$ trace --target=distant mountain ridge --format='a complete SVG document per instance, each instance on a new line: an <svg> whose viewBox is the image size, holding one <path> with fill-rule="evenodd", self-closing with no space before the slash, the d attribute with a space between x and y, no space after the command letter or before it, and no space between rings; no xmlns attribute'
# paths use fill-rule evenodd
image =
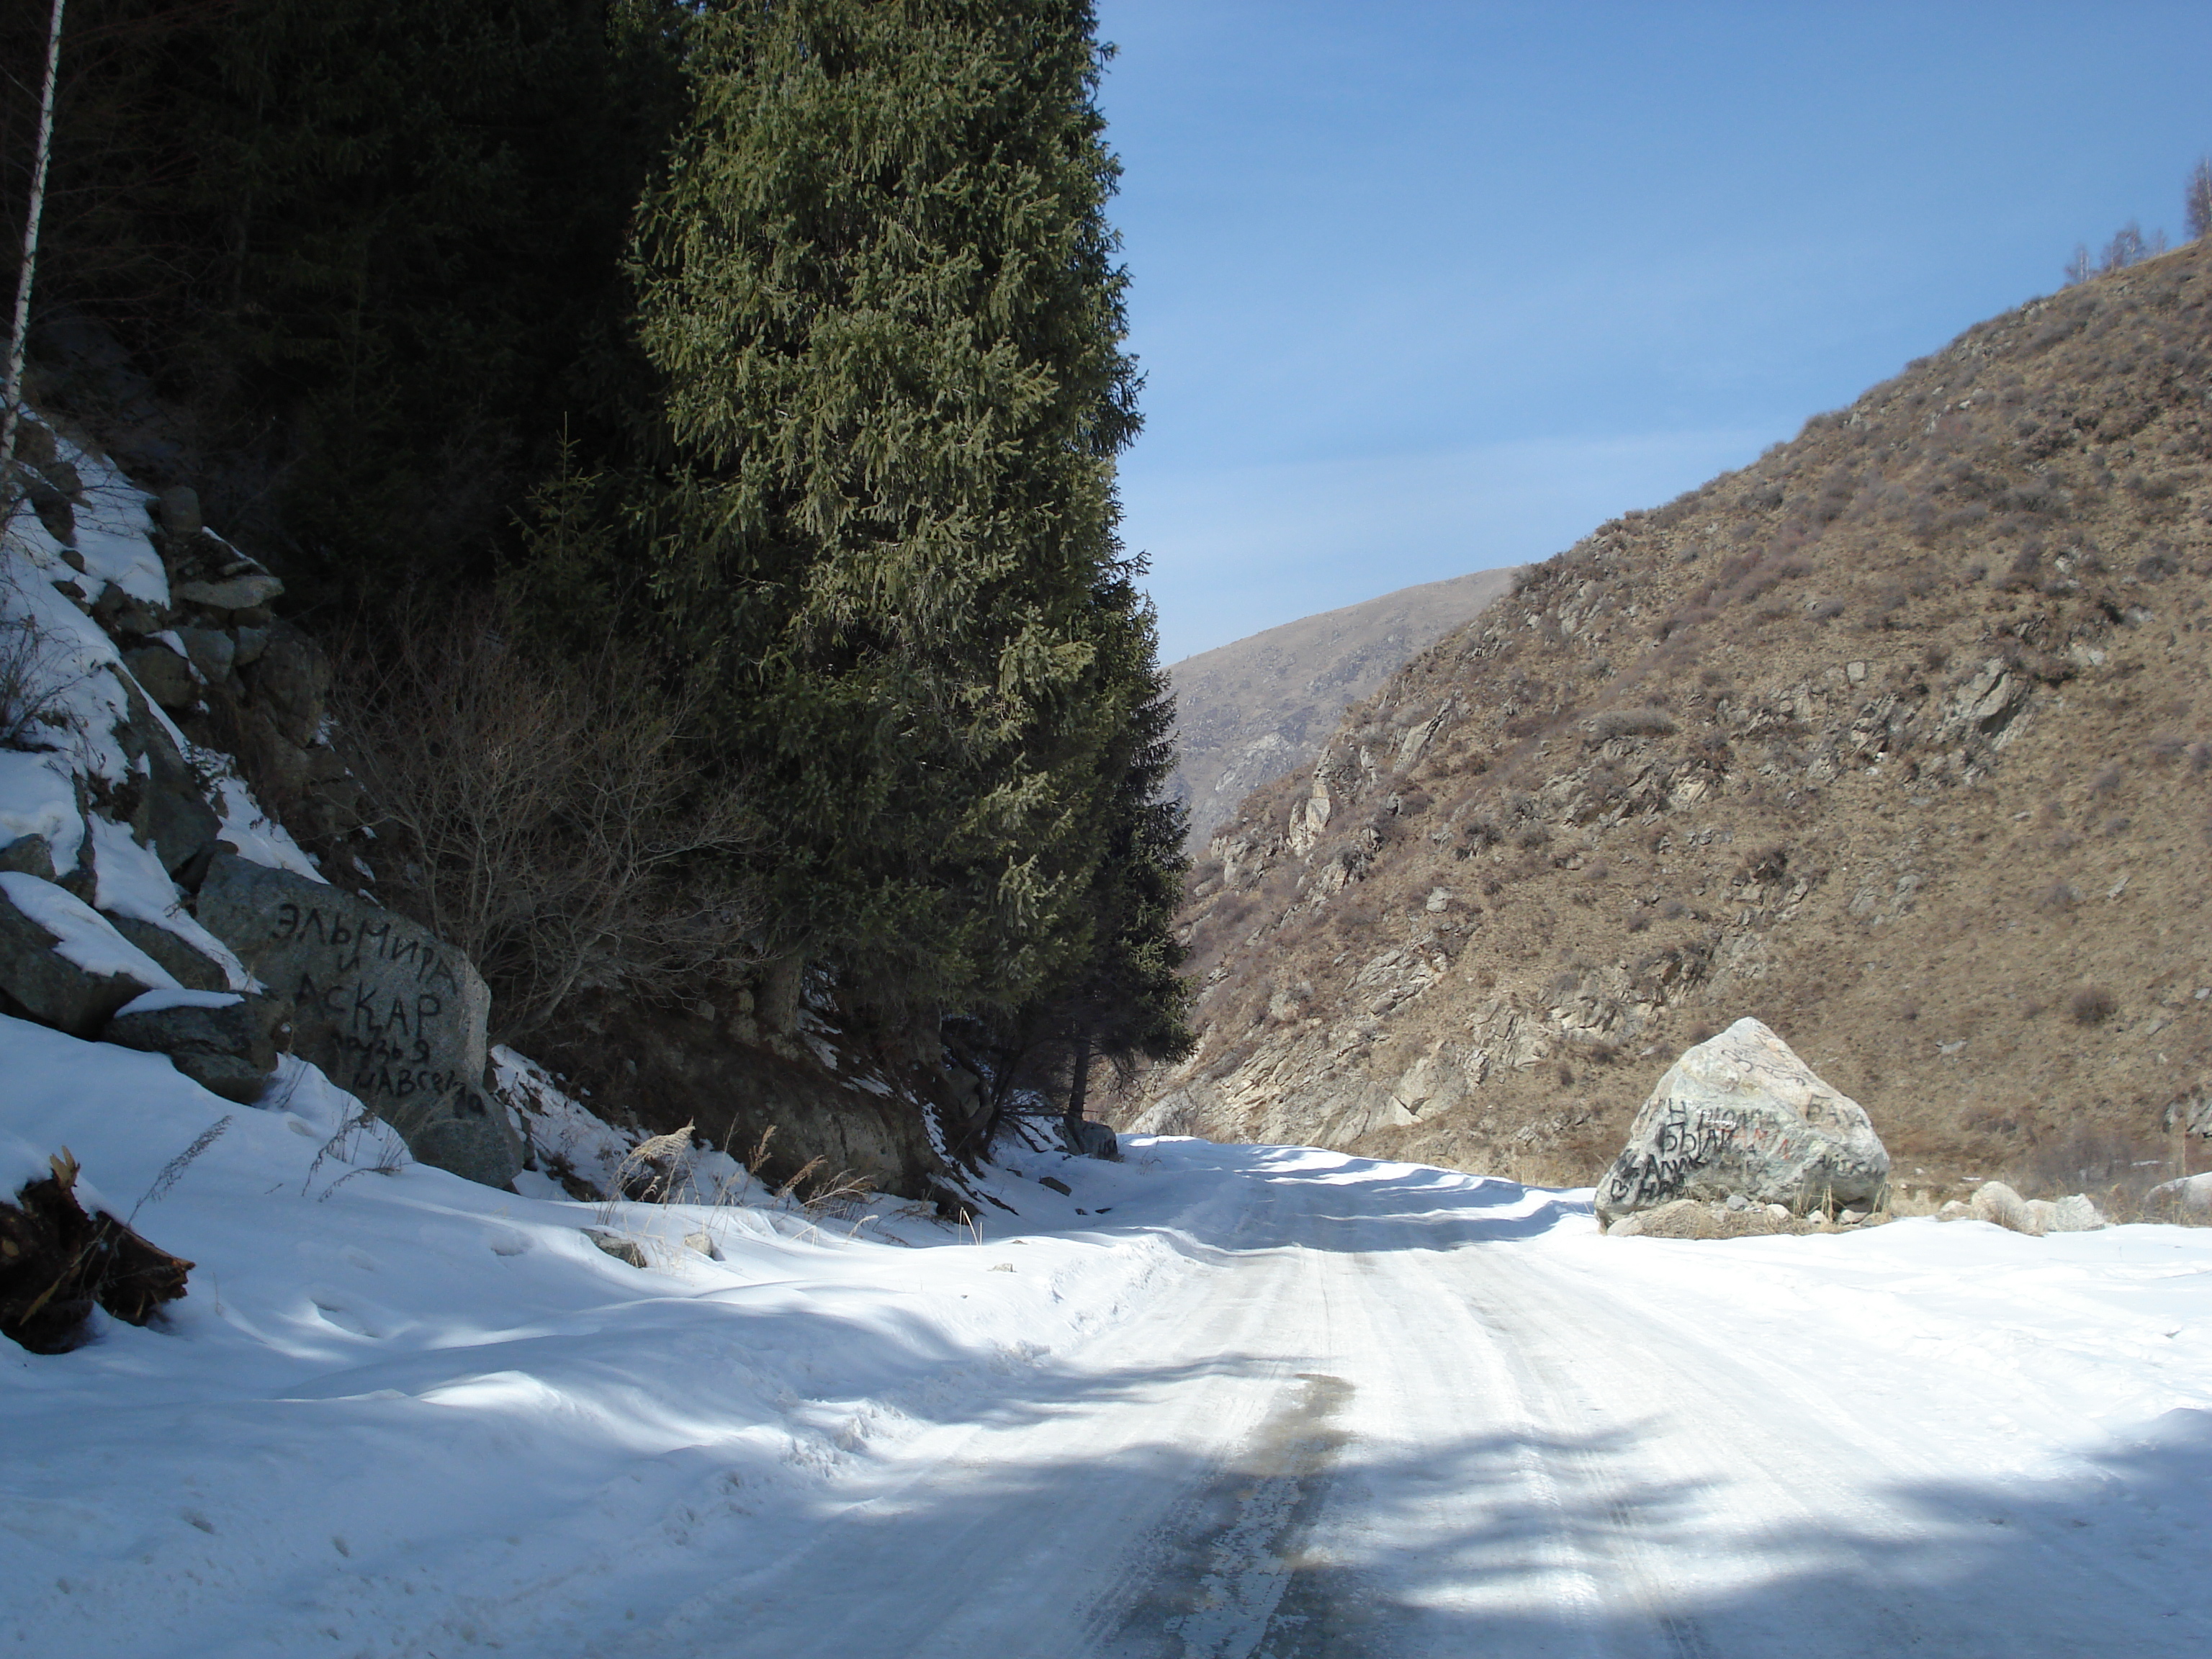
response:
<svg viewBox="0 0 2212 1659"><path fill-rule="evenodd" d="M1170 792L1191 807L1190 844L1194 852L1253 789L1311 761L1347 706L1370 693L1411 657L1472 617L1508 589L1514 571L1488 570L1404 588L1357 605L1308 617L1185 659L1168 670L1176 689L1181 765L1170 781Z"/></svg>

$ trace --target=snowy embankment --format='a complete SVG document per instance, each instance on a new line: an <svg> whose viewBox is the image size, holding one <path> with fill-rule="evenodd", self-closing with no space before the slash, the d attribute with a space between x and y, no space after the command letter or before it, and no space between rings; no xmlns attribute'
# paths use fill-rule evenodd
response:
<svg viewBox="0 0 2212 1659"><path fill-rule="evenodd" d="M230 966L229 952L182 911L173 884L126 829L83 803L109 799L143 776L143 765L126 752L118 733L135 719L156 726L191 766L221 823L221 837L252 861L322 881L321 873L286 830L268 815L240 775L233 757L193 744L163 709L136 692L114 637L61 590L144 605L167 606L172 598L165 565L149 537L149 495L104 457L57 434L57 452L82 481L82 503L75 509L74 545L64 545L33 515L18 511L0 536L0 846L23 835L46 838L58 871L76 863L90 828L100 856L98 908L149 920ZM153 636L184 659L185 646L173 629Z"/></svg>
<svg viewBox="0 0 2212 1659"><path fill-rule="evenodd" d="M957 1413L990 1394L989 1381L1109 1324L1188 1266L1170 1233L1088 1238L1073 1200L1018 1177L1024 1221L1045 1230L1014 1249L990 1221L981 1235L883 1199L818 1218L752 1187L752 1203L669 1206L520 1198L413 1163L382 1125L347 1131L356 1103L294 1060L260 1109L230 1106L183 1078L166 1059L92 1044L0 1015L0 1171L20 1183L66 1146L83 1166L78 1194L196 1262L190 1293L159 1329L137 1330L95 1313L96 1340L63 1357L0 1352L0 1581L10 1585L0 1632L83 1653L290 1652L463 1626L477 1598L616 1570L623 1581L709 1539L742 1548L746 1519L826 1490L842 1469L910 1433L915 1417ZM1131 1170L1094 1166L1090 1201L1112 1206L1115 1188L1174 1187ZM641 1271L596 1246L586 1228L634 1240L649 1264ZM167 1182L162 1166L225 1119L220 1138ZM1218 1194L1200 1191L1171 1205L1203 1214Z"/></svg>
<svg viewBox="0 0 2212 1659"><path fill-rule="evenodd" d="M1866 1653L1925 1641L1948 1653L2193 1652L2212 1613L2201 1570L2212 1508L2212 1231L2151 1226L2035 1240L1974 1223L1909 1221L1856 1234L1704 1243L1599 1237L1580 1195L1300 1150L1139 1141L1125 1165L1018 1155L978 1235L884 1200L830 1222L746 1188L725 1206L599 1205L502 1193L412 1164L380 1129L344 1131L353 1103L295 1061L259 1108L227 1105L165 1061L0 1019L6 1174L27 1176L64 1144L83 1164L85 1194L198 1265L164 1328L99 1322L93 1343L65 1356L0 1352L0 1650L101 1655L778 1654ZM634 1240L649 1265L630 1267L590 1242L587 1227ZM222 1135L165 1182L163 1165L228 1116Z"/></svg>

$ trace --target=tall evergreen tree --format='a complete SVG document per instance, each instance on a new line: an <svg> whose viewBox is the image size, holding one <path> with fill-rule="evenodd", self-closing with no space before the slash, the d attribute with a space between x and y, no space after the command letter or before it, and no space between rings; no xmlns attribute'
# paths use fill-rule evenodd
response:
<svg viewBox="0 0 2212 1659"><path fill-rule="evenodd" d="M642 210L635 270L644 349L666 382L666 423L650 509L650 586L660 620L714 690L723 736L778 839L767 873L780 948L836 963L863 996L890 1012L1012 1010L1079 975L1101 947L1091 899L1110 841L1129 728L1152 690L1123 647L1139 604L1116 539L1113 458L1137 432L1134 364L1121 350L1125 278L1103 210L1117 178L1095 101L1101 59L1086 0L726 0L699 16L689 44L690 118Z"/></svg>
<svg viewBox="0 0 2212 1659"><path fill-rule="evenodd" d="M1162 793L1176 765L1173 694L1157 661L1156 635L1149 606L1123 609L1114 680L1134 691L1107 775L1109 789L1102 818L1107 838L1086 906L1096 928L1090 955L1022 1013L1021 1026L1039 1039L1047 1066L1055 1067L1063 1054L1069 1078L1064 1114L1072 1127L1084 1115L1093 1059L1103 1059L1120 1070L1139 1059L1180 1059L1194 1045L1188 1022L1192 990L1179 971L1187 953L1172 928L1189 861L1183 848L1188 825L1187 808Z"/></svg>

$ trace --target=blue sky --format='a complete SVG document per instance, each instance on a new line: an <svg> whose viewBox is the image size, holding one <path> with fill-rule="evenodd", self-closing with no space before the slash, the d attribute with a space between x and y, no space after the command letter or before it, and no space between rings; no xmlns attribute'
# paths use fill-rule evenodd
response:
<svg viewBox="0 0 2212 1659"><path fill-rule="evenodd" d="M1528 5L1100 0L1101 36L1121 47L1101 98L1127 171L1114 210L1133 278L1131 344L1146 371L1146 434L1122 463L1127 542L1150 556L1165 660L1413 583L1548 555L1620 510L1656 504L1780 439L1984 317L2054 288L2075 243L2100 244L2129 218L2179 236L2183 179L2212 143L2212 4Z"/></svg>

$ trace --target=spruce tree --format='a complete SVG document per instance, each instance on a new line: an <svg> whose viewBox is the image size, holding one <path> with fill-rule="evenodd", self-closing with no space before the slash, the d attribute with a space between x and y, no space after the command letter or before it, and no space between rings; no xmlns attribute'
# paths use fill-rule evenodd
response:
<svg viewBox="0 0 2212 1659"><path fill-rule="evenodd" d="M660 623L710 690L722 740L777 838L765 863L774 948L830 964L885 1013L1012 1011L1080 977L1105 939L1091 903L1111 844L1131 726L1152 687L1126 649L1139 605L1116 537L1113 458L1137 432L1134 363L1122 352L1124 276L1103 210L1117 176L1094 100L1102 58L1084 0L731 0L699 15L688 43L689 120L641 209L635 270L643 349L665 381L666 416L650 500L649 589Z"/></svg>
<svg viewBox="0 0 2212 1659"><path fill-rule="evenodd" d="M1071 1127L1083 1118L1092 1059L1103 1059L1124 1073L1135 1060L1181 1059L1194 1046L1188 1020L1193 993L1179 971L1188 954L1172 929L1190 861L1182 848L1188 829L1188 808L1163 793L1176 763L1173 698L1164 672L1157 665L1156 635L1149 607L1127 606L1114 678L1132 694L1108 777L1109 787L1103 819L1108 842L1094 872L1088 908L1096 929L1090 954L1066 978L1048 988L1021 1024L1040 1038L1048 1066L1064 1052L1069 1080L1064 1113Z"/></svg>

